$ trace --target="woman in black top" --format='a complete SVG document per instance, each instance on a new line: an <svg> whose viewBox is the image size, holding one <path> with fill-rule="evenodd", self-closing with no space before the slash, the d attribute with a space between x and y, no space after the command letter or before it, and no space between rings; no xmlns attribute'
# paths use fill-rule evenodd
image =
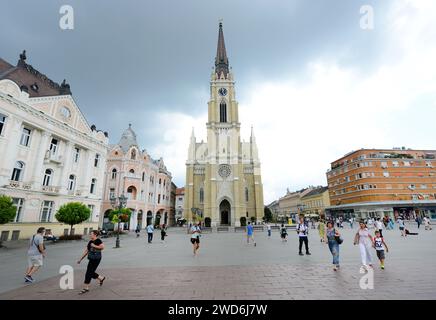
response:
<svg viewBox="0 0 436 320"><path fill-rule="evenodd" d="M79 265L86 256L88 259L88 264L86 272L84 284L84 288L78 294L83 294L89 292L89 285L92 279L98 279L101 287L106 277L99 275L95 272L97 268L101 261L101 256L102 258L101 252L104 248L104 244L100 238L98 238L100 232L94 229L90 234L90 239L81 258L77 262Z"/></svg>

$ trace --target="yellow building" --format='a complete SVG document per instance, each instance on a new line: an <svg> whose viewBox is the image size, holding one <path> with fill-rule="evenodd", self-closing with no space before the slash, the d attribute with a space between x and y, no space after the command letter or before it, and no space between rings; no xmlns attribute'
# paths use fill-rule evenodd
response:
<svg viewBox="0 0 436 320"><path fill-rule="evenodd" d="M210 99L208 105L207 142L197 143L193 131L191 138L186 165L186 178L184 212L185 219L189 222L193 221L194 216L200 215L205 221L210 220L212 226L223 225L239 226L241 218L245 217L248 221L253 218L257 221L261 221L264 214L263 189L256 141L252 129L249 142L241 142L238 104L236 100L235 85L232 72L230 70L223 35L222 25L220 22L219 31L217 53L215 60L215 69L211 76L210 87Z"/></svg>
<svg viewBox="0 0 436 320"><path fill-rule="evenodd" d="M301 199L303 206L303 213L308 216L316 216L322 213L326 207L330 206L330 202L329 193L328 187L319 187L314 189L302 197Z"/></svg>

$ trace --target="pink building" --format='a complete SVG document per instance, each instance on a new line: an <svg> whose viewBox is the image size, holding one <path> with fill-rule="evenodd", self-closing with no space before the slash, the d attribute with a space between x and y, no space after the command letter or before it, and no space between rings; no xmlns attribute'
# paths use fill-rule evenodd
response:
<svg viewBox="0 0 436 320"><path fill-rule="evenodd" d="M171 173L166 169L162 157L158 160L153 160L146 151L139 148L136 138L136 135L129 123L129 128L125 130L118 144L110 145L110 150L107 157L102 208L103 222L103 228L112 229L113 225L108 218L110 211L113 209L110 202L111 196L118 197L123 194L128 197L127 206L132 212L130 221L123 229L135 230L138 224L143 229L150 223L157 225L168 224L170 220Z"/></svg>

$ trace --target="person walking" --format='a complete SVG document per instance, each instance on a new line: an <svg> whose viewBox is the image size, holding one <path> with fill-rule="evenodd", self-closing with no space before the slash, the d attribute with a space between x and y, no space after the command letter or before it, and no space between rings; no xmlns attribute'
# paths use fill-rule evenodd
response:
<svg viewBox="0 0 436 320"><path fill-rule="evenodd" d="M280 233L280 237L281 235L282 242L287 242L287 230L285 226L283 225L285 224L281 224Z"/></svg>
<svg viewBox="0 0 436 320"><path fill-rule="evenodd" d="M247 236L247 244L250 244L250 239L253 243L255 247L256 245L256 243L254 239L254 232L253 227L251 223L252 222L248 222L248 224L246 228Z"/></svg>
<svg viewBox="0 0 436 320"><path fill-rule="evenodd" d="M271 226L268 222L267 225L267 229L268 239L272 238L271 237Z"/></svg>
<svg viewBox="0 0 436 320"><path fill-rule="evenodd" d="M151 222L150 223L146 228L147 230L148 239L148 243L151 244L153 239L154 228Z"/></svg>
<svg viewBox="0 0 436 320"><path fill-rule="evenodd" d="M302 247L304 242L305 247L306 255L312 255L309 251L308 240L308 228L306 224L304 222L304 217L300 214L299 223L296 229L297 234L299 238L299 255L301 256L305 255L302 252Z"/></svg>
<svg viewBox="0 0 436 320"><path fill-rule="evenodd" d="M377 218L375 223L375 227L376 231L379 231L382 238L383 236L383 222L379 219L381 218Z"/></svg>
<svg viewBox="0 0 436 320"><path fill-rule="evenodd" d="M88 262L83 289L78 294L84 294L89 292L89 286L91 279L95 279L99 281L99 285L102 286L106 278L105 276L102 276L96 273L96 271L101 261L102 257L102 253L101 253L104 249L104 244L99 237L99 230L93 230L90 234L90 240L87 245L81 257L77 262L79 265L83 259L87 256Z"/></svg>
<svg viewBox="0 0 436 320"><path fill-rule="evenodd" d="M400 216L397 221L398 225L399 225L399 229L401 233L402 238L407 236L405 232L405 225L404 218L401 216Z"/></svg>
<svg viewBox="0 0 436 320"><path fill-rule="evenodd" d="M28 267L24 278L26 283L30 283L34 282L32 275L36 273L43 265L43 260L46 256L46 252L44 244L44 238L45 228L41 227L37 229L37 233L31 237L27 253Z"/></svg>
<svg viewBox="0 0 436 320"><path fill-rule="evenodd" d="M326 227L325 223L323 219L321 219L318 225L318 229L320 238L320 240L322 243L325 239L325 233Z"/></svg>
<svg viewBox="0 0 436 320"><path fill-rule="evenodd" d="M417 223L418 230L419 229L421 224L422 224L422 219L420 215L417 215L416 219L415 220Z"/></svg>
<svg viewBox="0 0 436 320"><path fill-rule="evenodd" d="M141 236L140 235L141 228L140 224L137 224L135 231L137 238Z"/></svg>
<svg viewBox="0 0 436 320"><path fill-rule="evenodd" d="M196 256L200 246L200 238L201 230L197 223L195 223L191 226L190 231L191 236L190 240L193 246L193 252L194 256Z"/></svg>
<svg viewBox="0 0 436 320"><path fill-rule="evenodd" d="M381 269L385 269L384 263L385 259L385 252L384 247L386 250L386 252L389 252L389 250L384 240L384 239L379 231L377 231L376 230L375 235L373 242L374 247L376 250L377 256L380 262L380 267Z"/></svg>
<svg viewBox="0 0 436 320"><path fill-rule="evenodd" d="M161 242L164 243L165 243L165 238L167 235L167 228L166 224L163 224L161 228Z"/></svg>
<svg viewBox="0 0 436 320"><path fill-rule="evenodd" d="M353 230L354 218L354 217L351 217L349 220L351 230L352 228Z"/></svg>
<svg viewBox="0 0 436 320"><path fill-rule="evenodd" d="M328 246L333 258L333 270L336 271L340 268L339 257L339 246L342 242L342 240L340 234L334 227L334 225L332 221L328 221L330 222L327 222L327 226L324 240L325 242Z"/></svg>
<svg viewBox="0 0 436 320"><path fill-rule="evenodd" d="M432 230L430 220L426 215L423 220L424 224L425 231L426 230Z"/></svg>
<svg viewBox="0 0 436 320"><path fill-rule="evenodd" d="M359 245L360 252L361 256L362 266L365 270L368 270L368 266L372 268L372 259L371 255L370 250L373 244L373 240L371 235L370 234L366 224L363 219L360 222L360 226L358 231L355 236L354 245Z"/></svg>

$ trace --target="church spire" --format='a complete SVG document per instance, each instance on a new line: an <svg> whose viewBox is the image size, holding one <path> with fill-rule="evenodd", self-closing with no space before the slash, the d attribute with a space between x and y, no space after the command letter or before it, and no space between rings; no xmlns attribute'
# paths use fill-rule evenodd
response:
<svg viewBox="0 0 436 320"><path fill-rule="evenodd" d="M226 79L229 72L229 66L225 45L223 31L222 26L222 22L220 22L219 25L219 31L217 48L217 52L215 60L215 73L217 73L219 78L220 77L222 72L224 73L224 76Z"/></svg>

